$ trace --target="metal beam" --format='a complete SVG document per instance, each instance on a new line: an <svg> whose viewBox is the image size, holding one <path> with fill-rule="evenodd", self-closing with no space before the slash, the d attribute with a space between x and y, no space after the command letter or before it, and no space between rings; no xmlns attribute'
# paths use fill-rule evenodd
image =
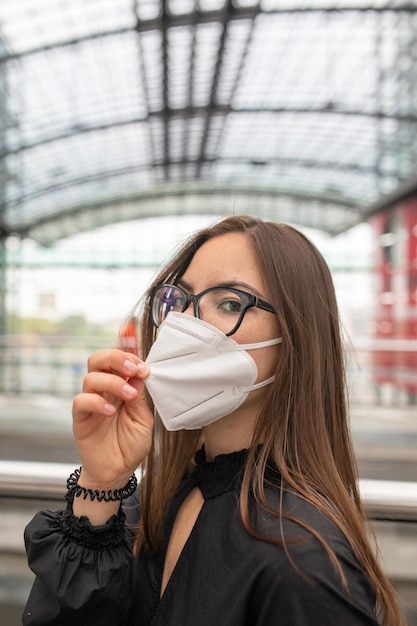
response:
<svg viewBox="0 0 417 626"><path fill-rule="evenodd" d="M368 13L403 13L412 15L417 13L417 6L410 2L396 7L391 6L381 7L370 6L366 7L349 6L341 7L306 7L259 10L257 6L235 7L230 17L233 20L244 20L252 18L257 13L270 16L275 15L302 14L317 14ZM86 42L133 32L143 32L155 30L161 30L161 16L145 20L138 19L134 28L129 27L110 30L74 38L44 46L35 47L19 53L9 52L0 54L0 63L22 59L26 57L77 45ZM221 21L222 17L222 9L217 10L193 11L189 13L177 15L169 15L169 28L194 24L202 24Z"/></svg>
<svg viewBox="0 0 417 626"><path fill-rule="evenodd" d="M161 114L163 123L163 142L164 146L163 151L165 156L164 169L164 175L166 180L169 180L170 176L170 170L168 166L168 162L170 150L170 145L169 122L170 118L169 99L169 80L168 57L168 36L167 32L169 27L169 16L167 11L166 0L162 0L162 15L160 25L161 25L160 29L162 33L162 89L162 100L164 104Z"/></svg>
<svg viewBox="0 0 417 626"><path fill-rule="evenodd" d="M204 116L207 111L207 106L189 106L178 109L167 107L162 110L151 112L145 117L139 117L88 126L77 126L69 131L60 134L24 144L15 148L4 150L0 155L0 160L12 154L18 154L24 151L55 142L60 142L68 138L87 133L98 132L108 129L142 123L146 123L152 118L170 119L195 117L199 115ZM218 115L224 115L233 113L240 114L244 113L249 114L265 113L278 115L288 113L294 114L313 115L320 114L337 115L393 120L401 122L417 123L417 114L388 113L383 111L368 111L349 109L340 109L326 106L320 107L300 107L296 108L288 107L246 107L234 108L230 105L214 105L210 107L211 116Z"/></svg>
<svg viewBox="0 0 417 626"><path fill-rule="evenodd" d="M361 208L354 203L338 198L331 199L322 195L313 196L292 190L238 186L216 187L212 185L192 184L167 184L147 193L137 194L127 198L115 198L93 203L88 206L83 203L65 212L60 212L20 226L19 232L22 237L30 237L47 247L59 239L65 238L79 232L84 232L109 224L152 217L191 215L229 215L238 207L239 212L257 215L276 221L290 222L309 227L318 229L333 235L346 230L363 220Z"/></svg>
<svg viewBox="0 0 417 626"><path fill-rule="evenodd" d="M128 195L116 195L112 197L84 202L62 213L62 207L58 207L55 213L42 216L31 221L26 221L21 227L20 231L9 229L13 232L19 232L26 236L26 229L35 226L48 223L51 219L55 219L62 215L69 215L73 212L77 213L93 208L119 205L128 202L136 202L155 201L162 198L176 197L189 195L205 197L213 195L227 197L236 194L240 196L246 194L250 197L268 196L275 199L284 197L288 197L306 202L317 202L324 204L359 210L361 206L353 199L337 196L331 197L325 194L306 193L306 191L286 189L259 184L229 184L212 182L208 183L196 181L191 182L162 184Z"/></svg>
<svg viewBox="0 0 417 626"><path fill-rule="evenodd" d="M22 194L16 202L0 203L0 213L6 209L12 209L32 200L69 188L73 188L90 183L113 179L130 174L134 174L149 169L157 168L165 163L154 160L151 164L141 167L133 166L101 171L93 175L79 177L70 179L57 184L47 186L26 195ZM356 161L351 163L339 163L335 161L321 161L308 159L275 157L266 159L261 161L249 158L221 158L222 163L233 165L249 165L253 168L262 168L271 165L286 165L303 167L316 170L331 170L343 172L354 172L366 174L375 174L375 169L372 165L366 166ZM184 167L197 163L196 159L182 159L169 163ZM13 234L13 230L0 217L0 233ZM204 163L212 165L217 162L217 158L205 158ZM395 177L397 172L384 171L385 176ZM258 186L253 183L253 187L262 188L261 181ZM213 187L216 187L216 183L212 182Z"/></svg>
<svg viewBox="0 0 417 626"><path fill-rule="evenodd" d="M201 164L203 163L206 150L206 145L213 117L216 113L217 88L223 62L223 56L230 18L233 12L233 4L232 0L227 0L221 12L219 22L222 28L219 44L216 51L216 59L215 68L212 79L209 102L206 108L205 120L203 133L200 139L200 145L198 165L196 175L199 178L201 171Z"/></svg>

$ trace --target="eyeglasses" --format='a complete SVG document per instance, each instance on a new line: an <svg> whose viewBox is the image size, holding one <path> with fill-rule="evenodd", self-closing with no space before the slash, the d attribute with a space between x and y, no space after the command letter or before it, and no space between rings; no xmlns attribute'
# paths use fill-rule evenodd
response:
<svg viewBox="0 0 417 626"><path fill-rule="evenodd" d="M196 295L187 294L183 289L175 285L167 284L155 286L151 300L151 312L154 325L158 328L165 319L169 312L184 312L192 302L195 317L204 321L216 327L228 336L234 334L240 326L247 310L252 307L258 308L271 313L275 313L273 306L253 295L239 289L233 288L213 287L205 290Z"/></svg>

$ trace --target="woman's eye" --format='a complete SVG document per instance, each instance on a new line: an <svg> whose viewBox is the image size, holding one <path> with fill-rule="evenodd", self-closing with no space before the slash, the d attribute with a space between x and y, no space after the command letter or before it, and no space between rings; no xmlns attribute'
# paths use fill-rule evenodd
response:
<svg viewBox="0 0 417 626"><path fill-rule="evenodd" d="M219 308L223 310L228 313L240 313L241 311L241 304L240 300L236 300L228 299L220 303Z"/></svg>

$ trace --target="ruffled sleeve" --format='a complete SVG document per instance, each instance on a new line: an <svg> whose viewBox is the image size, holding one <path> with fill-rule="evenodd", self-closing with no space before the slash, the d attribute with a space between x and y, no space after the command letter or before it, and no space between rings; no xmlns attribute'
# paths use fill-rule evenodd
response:
<svg viewBox="0 0 417 626"><path fill-rule="evenodd" d="M62 626L78 624L85 626L126 626L132 595L132 570L133 561L131 538L125 528L125 513L121 510L117 516L111 517L105 525L93 527L86 517L76 518L70 510L56 512L46 511L38 513L28 525L25 531L25 542L29 565L36 577L23 614L23 626Z"/></svg>

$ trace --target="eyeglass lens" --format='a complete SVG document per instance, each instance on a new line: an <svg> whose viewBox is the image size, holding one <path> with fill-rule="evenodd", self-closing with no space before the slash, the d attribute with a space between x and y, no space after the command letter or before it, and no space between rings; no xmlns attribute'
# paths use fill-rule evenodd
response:
<svg viewBox="0 0 417 626"><path fill-rule="evenodd" d="M204 293L198 300L197 311L197 317L214 326L226 334L230 333L238 323L245 308L245 304L240 295L232 291L225 289L219 288ZM187 307L187 296L180 290L174 287L162 286L155 292L154 296L152 313L154 321L158 327L164 320L170 311L183 312Z"/></svg>

